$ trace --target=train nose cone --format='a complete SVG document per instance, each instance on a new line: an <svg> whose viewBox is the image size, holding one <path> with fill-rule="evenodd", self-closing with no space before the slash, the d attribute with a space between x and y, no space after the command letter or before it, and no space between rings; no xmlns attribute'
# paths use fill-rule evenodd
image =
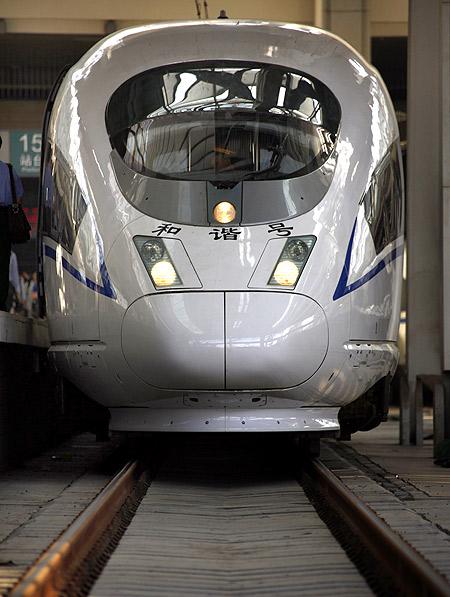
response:
<svg viewBox="0 0 450 597"><path fill-rule="evenodd" d="M162 294L142 297L132 304L126 312L122 328L122 349L129 366L145 381L155 387L167 389L224 389L224 293L195 292L191 293Z"/></svg>
<svg viewBox="0 0 450 597"><path fill-rule="evenodd" d="M194 292L153 295L141 298L131 305L126 313L122 328L122 349L131 368L145 381L153 386L166 389L231 390L274 389L296 386L305 381L317 371L326 355L328 343L328 328L324 312L317 303L305 296L278 292Z"/></svg>
<svg viewBox="0 0 450 597"><path fill-rule="evenodd" d="M325 315L321 307L313 300L305 296L288 293L274 292L239 292L226 294L226 389L279 389L295 386L305 381L317 371L326 355L328 344L328 327Z"/></svg>

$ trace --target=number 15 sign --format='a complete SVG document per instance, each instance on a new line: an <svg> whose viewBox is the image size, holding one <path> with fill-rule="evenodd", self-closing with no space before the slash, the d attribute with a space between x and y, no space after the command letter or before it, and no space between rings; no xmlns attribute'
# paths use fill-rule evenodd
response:
<svg viewBox="0 0 450 597"><path fill-rule="evenodd" d="M37 130L10 130L10 156L11 162L19 176L24 177L38 177L40 170L41 146L41 133Z"/></svg>

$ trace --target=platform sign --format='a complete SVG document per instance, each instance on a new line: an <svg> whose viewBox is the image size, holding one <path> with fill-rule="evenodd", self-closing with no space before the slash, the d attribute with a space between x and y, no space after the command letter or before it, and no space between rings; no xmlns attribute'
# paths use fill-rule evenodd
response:
<svg viewBox="0 0 450 597"><path fill-rule="evenodd" d="M0 148L0 160L6 163L10 161L10 134L9 130L0 130L0 136L2 139L2 145Z"/></svg>
<svg viewBox="0 0 450 597"><path fill-rule="evenodd" d="M41 148L41 132L38 130L10 130L10 160L19 176L24 177L39 177L40 170Z"/></svg>

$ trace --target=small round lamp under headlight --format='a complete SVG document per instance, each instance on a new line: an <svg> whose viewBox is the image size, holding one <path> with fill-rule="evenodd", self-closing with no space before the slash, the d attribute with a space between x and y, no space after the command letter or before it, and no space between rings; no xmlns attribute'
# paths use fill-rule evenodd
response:
<svg viewBox="0 0 450 597"><path fill-rule="evenodd" d="M299 274L299 269L296 264L289 260L285 260L278 263L278 264L274 272L273 276L277 284L281 286L293 286L296 282L298 278Z"/></svg>
<svg viewBox="0 0 450 597"><path fill-rule="evenodd" d="M160 287L165 286L172 286L177 279L177 274L172 264L168 261L160 261L154 265L151 270L151 276L156 286Z"/></svg>
<svg viewBox="0 0 450 597"><path fill-rule="evenodd" d="M219 203L214 207L213 214L216 221L222 224L226 224L231 222L235 220L236 216L236 210L234 206L230 202L224 201Z"/></svg>

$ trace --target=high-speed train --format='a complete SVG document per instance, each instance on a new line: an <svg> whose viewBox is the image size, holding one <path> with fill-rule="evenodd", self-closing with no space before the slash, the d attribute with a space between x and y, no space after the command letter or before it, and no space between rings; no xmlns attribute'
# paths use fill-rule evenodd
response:
<svg viewBox="0 0 450 597"><path fill-rule="evenodd" d="M230 432L257 431L327 433L341 430L343 436L378 424L386 414L389 381L396 367L403 250L403 184L398 129L392 104L378 72L345 42L321 29L291 24L225 20L154 24L119 31L97 43L61 78L47 106L41 177L40 222L40 270L51 339L50 354L60 372L86 395L110 409L110 429L127 432L180 431Z"/></svg>

